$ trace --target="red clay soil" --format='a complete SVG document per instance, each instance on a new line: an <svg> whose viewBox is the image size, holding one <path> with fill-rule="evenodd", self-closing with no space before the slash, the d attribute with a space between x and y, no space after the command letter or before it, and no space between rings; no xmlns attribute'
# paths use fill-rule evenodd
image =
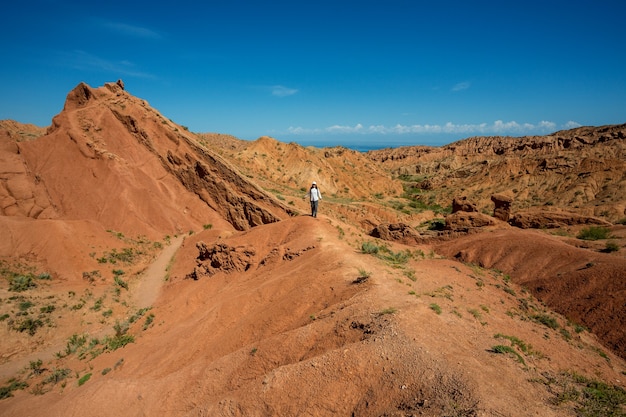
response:
<svg viewBox="0 0 626 417"><path fill-rule="evenodd" d="M506 284L502 275L436 256L416 256L401 269L356 250L355 241L338 232L339 223L322 215L319 219L303 216L241 232L210 230L187 237L176 255L160 297L153 306L154 322L144 331L138 322L132 329L136 342L86 362L49 363L49 367L70 366L77 375L91 374L89 381L81 385L72 377L42 396L16 390L14 397L0 402L3 415L20 416L37 415L45 410L47 416L93 415L98 416L139 415L199 416L204 415L347 415L377 416L381 415L572 416L568 405L554 405L554 388L549 381L567 370L623 385L624 362L608 352L609 362L599 355L594 338L585 331L567 342L558 332L524 318L517 297L502 289L508 285L521 295L522 290L514 284ZM201 265L197 243L225 245L240 255L246 253L247 270L231 269L195 280L184 278ZM491 353L492 346L503 343L496 334L514 336L533 346L522 365L512 357ZM363 283L354 283L361 275L370 275ZM425 246L418 249L427 254L431 249ZM396 246L397 251L412 248Z"/></svg>
<svg viewBox="0 0 626 417"><path fill-rule="evenodd" d="M571 246L560 239L540 231L511 229L475 234L442 245L436 249L444 255L487 268L493 268L509 273L514 282L528 289L541 301L574 322L584 326L592 331L605 345L623 358L626 358L626 310L624 302L626 298L626 281L624 277L626 269L626 259L618 255L607 254Z"/></svg>

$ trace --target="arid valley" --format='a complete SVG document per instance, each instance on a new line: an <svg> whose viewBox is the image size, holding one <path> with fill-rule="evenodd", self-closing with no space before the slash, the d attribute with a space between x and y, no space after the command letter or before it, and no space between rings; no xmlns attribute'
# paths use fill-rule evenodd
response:
<svg viewBox="0 0 626 417"><path fill-rule="evenodd" d="M440 147L414 146L359 152L341 147L315 148L264 137L249 142L219 133L193 133L124 89L121 80L96 87L81 83L68 93L63 109L46 128L0 120L0 416L467 416L486 417L626 416L626 125L583 127L536 137L472 137ZM322 192L318 218L311 217L306 192L314 180Z"/></svg>

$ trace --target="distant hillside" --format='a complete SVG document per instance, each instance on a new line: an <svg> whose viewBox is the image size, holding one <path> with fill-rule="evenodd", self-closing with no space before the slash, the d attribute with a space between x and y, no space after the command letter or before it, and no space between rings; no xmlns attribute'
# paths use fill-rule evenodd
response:
<svg viewBox="0 0 626 417"><path fill-rule="evenodd" d="M461 193L477 203L482 210L489 211L492 205L490 198L492 194L505 193L512 196L514 211L531 207L555 207L567 209L580 214L601 217L612 222L626 218L626 125L583 127L539 137L475 137L456 142L439 148L429 147L408 147L371 151L367 155L397 176L404 176L427 194L435 194L438 203L444 204Z"/></svg>

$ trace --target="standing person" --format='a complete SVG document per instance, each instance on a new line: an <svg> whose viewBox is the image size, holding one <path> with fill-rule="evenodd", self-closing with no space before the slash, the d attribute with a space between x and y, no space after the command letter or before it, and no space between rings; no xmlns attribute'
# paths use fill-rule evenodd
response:
<svg viewBox="0 0 626 417"><path fill-rule="evenodd" d="M315 218L317 217L317 212L319 200L323 199L315 181L313 181L310 189L308 193L307 192L307 197L309 197L311 205L311 216Z"/></svg>

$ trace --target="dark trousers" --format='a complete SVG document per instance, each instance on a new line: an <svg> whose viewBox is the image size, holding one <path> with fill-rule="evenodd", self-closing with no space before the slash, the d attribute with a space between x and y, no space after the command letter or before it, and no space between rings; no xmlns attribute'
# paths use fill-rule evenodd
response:
<svg viewBox="0 0 626 417"><path fill-rule="evenodd" d="M317 216L317 212L318 206L319 201L315 200L317 201L311 201L311 213L312 217L316 217Z"/></svg>

